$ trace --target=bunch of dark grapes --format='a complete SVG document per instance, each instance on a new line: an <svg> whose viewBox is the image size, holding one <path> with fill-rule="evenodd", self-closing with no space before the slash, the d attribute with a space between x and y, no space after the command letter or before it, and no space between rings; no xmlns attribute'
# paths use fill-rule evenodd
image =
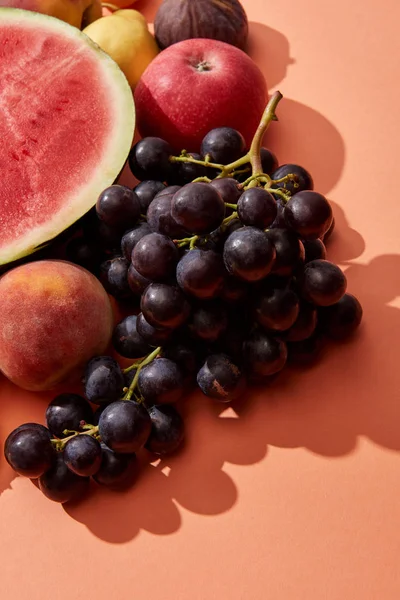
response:
<svg viewBox="0 0 400 600"><path fill-rule="evenodd" d="M160 456L177 450L184 437L183 421L177 406L196 384L204 395L223 403L234 401L250 385L264 383L282 371L289 362L308 363L316 359L326 339L347 339L361 323L362 309L358 299L346 292L346 277L339 267L326 259L325 241L335 226L331 206L324 196L313 190L313 178L302 166L291 164L279 166L274 153L262 147L260 153L263 176L252 178L241 134L227 127L208 132L199 151L172 157L172 148L161 138L144 138L133 147L129 157L130 170L141 181L133 190L117 184L101 193L95 208L82 220L83 236L70 242L68 257L96 273L109 293L131 310L115 327L112 341L116 356L135 361L123 371L114 356L96 356L87 364L83 382L84 396L65 394L56 397L46 410L47 427L29 422L13 431L5 443L5 455L10 465L20 474L38 480L40 490L51 499L63 503L83 495L91 478L100 485L115 486L133 479L137 470L136 454L143 449ZM229 173L217 166L234 164Z"/></svg>

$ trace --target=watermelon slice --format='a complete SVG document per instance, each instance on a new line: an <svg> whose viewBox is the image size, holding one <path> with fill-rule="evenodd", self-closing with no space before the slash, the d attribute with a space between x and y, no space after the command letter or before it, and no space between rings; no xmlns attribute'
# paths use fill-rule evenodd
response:
<svg viewBox="0 0 400 600"><path fill-rule="evenodd" d="M8 263L31 253L71 225L94 205L101 191L114 182L123 167L132 144L135 124L135 111L131 89L118 65L82 32L58 19L33 12L9 8L0 8L0 264Z"/></svg>

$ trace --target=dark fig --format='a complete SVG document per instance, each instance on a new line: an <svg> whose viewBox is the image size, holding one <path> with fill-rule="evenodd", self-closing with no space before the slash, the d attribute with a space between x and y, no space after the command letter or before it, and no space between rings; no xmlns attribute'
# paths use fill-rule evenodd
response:
<svg viewBox="0 0 400 600"><path fill-rule="evenodd" d="M221 41L237 47L244 51L247 47L248 29L248 21L246 13L239 0L163 0L157 12L154 23L154 31L156 40L160 48L163 49L183 40L195 38L207 38Z"/></svg>

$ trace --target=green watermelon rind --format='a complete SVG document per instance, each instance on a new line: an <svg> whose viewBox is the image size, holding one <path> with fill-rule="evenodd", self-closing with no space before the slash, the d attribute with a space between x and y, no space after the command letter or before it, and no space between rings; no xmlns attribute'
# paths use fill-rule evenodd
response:
<svg viewBox="0 0 400 600"><path fill-rule="evenodd" d="M114 97L112 101L114 107L115 120L107 147L97 168L88 177L87 181L79 186L70 202L44 223L12 242L0 247L0 264L4 265L30 255L63 232L95 205L97 198L103 189L113 184L123 168L132 145L135 129L135 108L132 91L126 77L113 59L85 34L78 29L54 17L20 9L0 7L0 26L10 24L22 24L23 26L37 28L41 27L49 29L78 43L84 42L93 52L93 58L101 67L107 88Z"/></svg>

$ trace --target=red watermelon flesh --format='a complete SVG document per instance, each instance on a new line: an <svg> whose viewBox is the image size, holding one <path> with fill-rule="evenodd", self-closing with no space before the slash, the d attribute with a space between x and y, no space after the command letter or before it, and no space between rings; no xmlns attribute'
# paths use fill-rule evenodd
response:
<svg viewBox="0 0 400 600"><path fill-rule="evenodd" d="M30 253L68 227L94 205L100 192L114 181L124 164L132 142L134 130L134 106L130 87L117 65L79 30L57 19L27 11L0 8L0 248L0 265Z"/></svg>

